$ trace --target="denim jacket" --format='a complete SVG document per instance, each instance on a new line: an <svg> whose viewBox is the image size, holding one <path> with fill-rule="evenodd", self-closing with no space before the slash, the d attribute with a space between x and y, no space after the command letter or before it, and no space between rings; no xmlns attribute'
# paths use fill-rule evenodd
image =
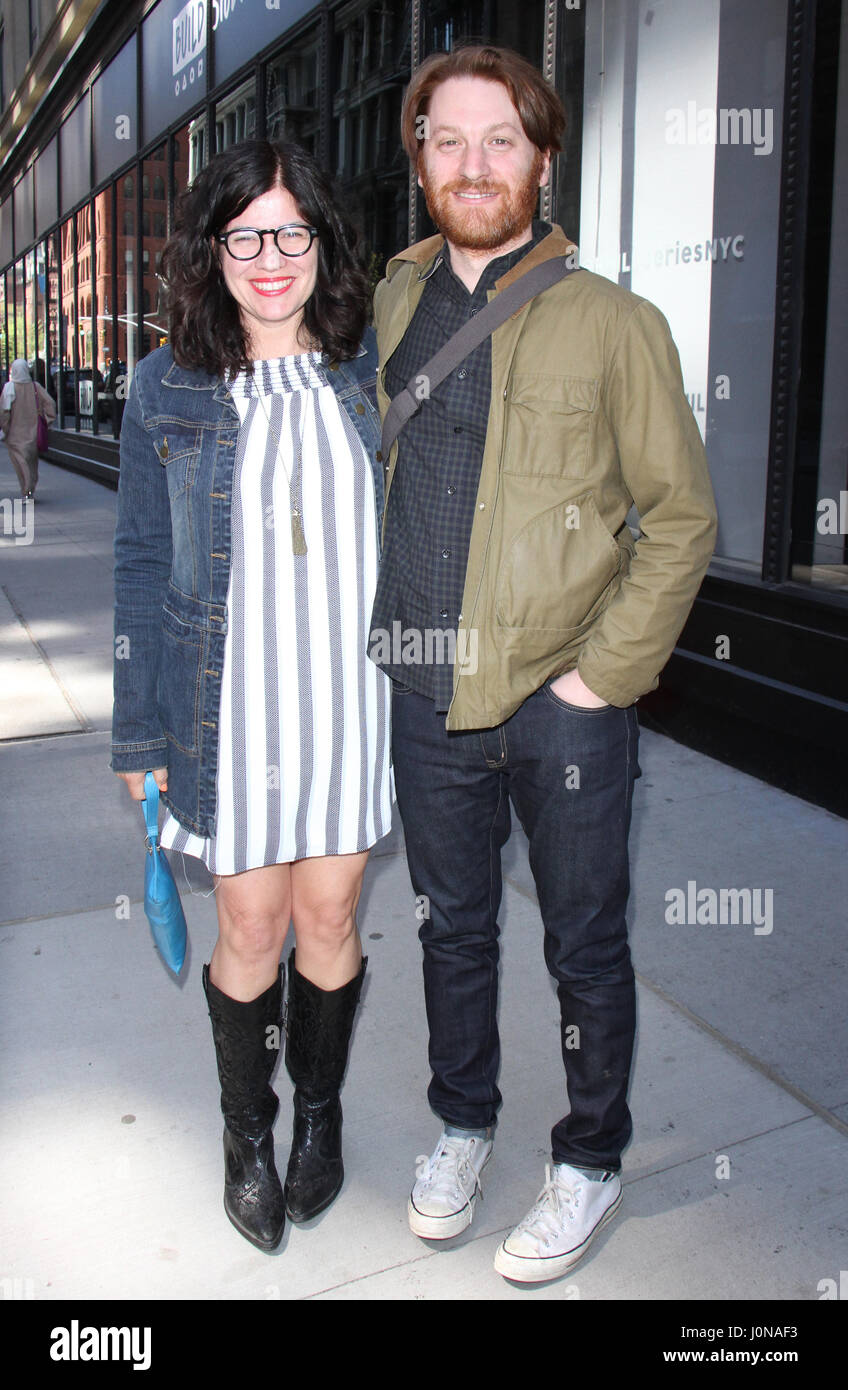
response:
<svg viewBox="0 0 848 1390"><path fill-rule="evenodd" d="M209 837L215 830L218 727L231 555L231 498L239 416L225 380L199 370L186 370L175 363L169 345L147 355L135 370L122 421L115 549L115 642L112 768L116 773L168 767L168 790L161 798L179 821L193 832ZM379 416L376 409L376 339L368 327L356 359L328 364L331 383L365 447L373 473L379 546L384 498Z"/></svg>

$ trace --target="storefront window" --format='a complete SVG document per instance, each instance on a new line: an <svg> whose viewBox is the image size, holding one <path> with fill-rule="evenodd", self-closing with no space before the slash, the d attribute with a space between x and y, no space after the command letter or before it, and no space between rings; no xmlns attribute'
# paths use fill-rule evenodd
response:
<svg viewBox="0 0 848 1390"><path fill-rule="evenodd" d="M94 183L100 183L136 153L138 146L136 123L137 94L136 39L132 36L92 86L92 115L94 154Z"/></svg>
<svg viewBox="0 0 848 1390"><path fill-rule="evenodd" d="M212 1L212 39L214 44L216 81L222 82L275 40L288 28L314 7L314 0L217 0Z"/></svg>
<svg viewBox="0 0 848 1390"><path fill-rule="evenodd" d="M142 93L144 126L142 145L157 137L164 128L181 119L205 97L207 88L207 46L206 5L200 0L189 3L184 0L160 0L144 18L141 29L143 61Z"/></svg>
<svg viewBox="0 0 848 1390"><path fill-rule="evenodd" d="M14 353L15 358L26 357L25 307L25 295L24 286L25 282L23 257L16 264L14 269L15 285L15 320Z"/></svg>
<svg viewBox="0 0 848 1390"><path fill-rule="evenodd" d="M244 139L254 138L256 130L255 80L251 78L233 92L217 100L215 108L216 151L219 152Z"/></svg>
<svg viewBox="0 0 848 1390"><path fill-rule="evenodd" d="M36 269L36 296L38 331L38 354L36 363L37 381L48 390L49 374L49 348L47 332L48 295L46 257L47 253L46 242L42 241L35 247Z"/></svg>
<svg viewBox="0 0 848 1390"><path fill-rule="evenodd" d="M34 237L33 170L31 166L15 185L13 194L14 208L15 242L16 248L21 250L30 245Z"/></svg>
<svg viewBox="0 0 848 1390"><path fill-rule="evenodd" d="M61 299L60 293L58 248L58 233L50 233L45 244L46 254L46 346L47 378L46 389L59 401L58 369L60 360L59 341L59 318Z"/></svg>
<svg viewBox="0 0 848 1390"><path fill-rule="evenodd" d="M802 370L799 397L798 440L794 479L790 563L791 579L848 593L848 393L845 388L848 328L844 306L848 303L848 272L844 250L848 233L848 8L843 5L840 36L838 7L822 7L818 15L808 213L808 263L802 345Z"/></svg>
<svg viewBox="0 0 848 1390"><path fill-rule="evenodd" d="M95 226L95 259L96 265L95 284L97 311L96 358L98 389L98 432L117 437L121 419L123 388L119 379L126 371L125 363L120 361L115 351L114 326L113 259L115 247L112 231L113 198L116 190L114 185L94 198Z"/></svg>
<svg viewBox="0 0 848 1390"><path fill-rule="evenodd" d="M717 557L755 575L761 571L770 429L784 69L786 0L764 0L756 6L724 5L718 0L680 0L673 5L607 0L607 5L586 7L580 262L657 305L667 318L680 355L685 390L707 450L719 514Z"/></svg>
<svg viewBox="0 0 848 1390"><path fill-rule="evenodd" d="M38 314L36 298L37 294L37 287L35 269L35 251L29 251L24 258L25 316L26 342L24 356L32 368L38 355Z"/></svg>
<svg viewBox="0 0 848 1390"><path fill-rule="evenodd" d="M46 386L47 370L46 324L45 322L46 304L45 248L43 243L39 243L27 259L32 262L32 277L30 287L30 302L32 306L32 329L30 347L30 358L35 378L41 386Z"/></svg>
<svg viewBox="0 0 848 1390"><path fill-rule="evenodd" d="M266 71L266 133L269 140L295 140L314 155L318 152L320 117L318 95L318 60L320 36L318 27L314 26L305 34L286 47L283 53L268 63Z"/></svg>
<svg viewBox="0 0 848 1390"><path fill-rule="evenodd" d="M181 128L171 139L172 151L173 185L176 197L186 189L197 170L190 171L190 152L192 147L191 134L193 122Z"/></svg>
<svg viewBox="0 0 848 1390"><path fill-rule="evenodd" d="M465 40L494 43L518 51L536 65L541 65L544 4L517 4L512 0L452 0L429 0L424 9L424 54L449 51ZM363 76L367 75L372 63L367 18L363 30L362 57Z"/></svg>
<svg viewBox="0 0 848 1390"><path fill-rule="evenodd" d="M36 160L34 165L35 179L36 231L39 236L58 219L58 183L57 179L58 159L58 137L54 136Z"/></svg>
<svg viewBox="0 0 848 1390"><path fill-rule="evenodd" d="M95 389L94 351L95 347L96 305L94 293L93 248L91 233L90 208L88 204L76 213L77 241L77 322L78 366L76 384L76 399L79 429L88 432L93 431L96 406Z"/></svg>
<svg viewBox="0 0 848 1390"><path fill-rule="evenodd" d="M161 283L158 273L161 254L166 238L167 206L166 196L167 180L167 142L163 142L142 165L142 185L150 190L146 199L143 238L142 256L143 272L142 333L140 355L144 356L167 340L167 317L161 302Z"/></svg>
<svg viewBox="0 0 848 1390"><path fill-rule="evenodd" d="M376 4L343 20L336 16L331 82L333 90L331 137L331 168L344 194L346 205L359 225L373 282L380 278L387 258L408 242L409 163L400 141L400 113L403 91L408 80L410 11ZM358 83L364 63L368 78L367 84Z"/></svg>
<svg viewBox="0 0 848 1390"><path fill-rule="evenodd" d="M204 167L207 159L207 148L205 122L205 117L199 117L190 123L189 130L189 183L192 182L197 172Z"/></svg>
<svg viewBox="0 0 848 1390"><path fill-rule="evenodd" d="M12 214L12 198L8 196L0 206L0 266L7 267L12 258L13 237Z"/></svg>
<svg viewBox="0 0 848 1390"><path fill-rule="evenodd" d="M60 350L60 389L56 392L63 415L63 428L75 429L77 413L76 396L76 355L78 347L76 303L74 289L74 228L73 219L69 218L60 226L61 305Z"/></svg>
<svg viewBox="0 0 848 1390"><path fill-rule="evenodd" d="M117 269L117 327L115 347L115 355L118 362L122 364L125 375L124 392L128 391L135 368L138 353L137 340L136 240L132 232L127 232L126 217L129 207L124 180L117 185L118 207Z"/></svg>
<svg viewBox="0 0 848 1390"><path fill-rule="evenodd" d="M92 187L90 166L91 118L90 92L86 92L71 114L59 129L59 156L61 163L61 177L62 213L66 212L88 195Z"/></svg>
<svg viewBox="0 0 848 1390"><path fill-rule="evenodd" d="M0 278L0 382L6 382L9 366L7 339L6 306L6 275L2 274Z"/></svg>

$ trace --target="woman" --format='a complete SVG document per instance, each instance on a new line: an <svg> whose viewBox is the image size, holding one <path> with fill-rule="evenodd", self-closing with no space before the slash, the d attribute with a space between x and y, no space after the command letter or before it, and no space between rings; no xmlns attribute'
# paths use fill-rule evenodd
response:
<svg viewBox="0 0 848 1390"><path fill-rule="evenodd" d="M4 432L6 445L20 485L22 497L26 500L34 498L38 480L37 426L39 414L50 424L56 417L56 407L52 398L43 387L33 382L26 360L17 359L12 363L10 378L0 394L0 427Z"/></svg>
<svg viewBox="0 0 848 1390"><path fill-rule="evenodd" d="M342 1185L340 1085L365 968L355 918L369 846L390 830L393 794L389 761L389 681L366 657L366 624L375 587L383 496L375 391L376 349L373 331L365 326L370 287L356 255L354 232L333 200L329 182L310 156L291 144L248 141L214 158L179 201L176 230L163 252L161 271L170 292L171 341L138 363L122 422L116 546L116 651L130 654L116 661L112 767L140 800L145 769L153 770L168 811L161 844L202 857L215 877L219 936L203 978L212 1023L225 1119L225 1210L241 1234L264 1251L279 1245L286 1217L303 1222L329 1205ZM297 939L289 958L286 1063L295 1085L293 1142L284 1192L274 1165L271 1129L279 1101L270 1087L278 1043L284 970L279 958L290 919Z"/></svg>

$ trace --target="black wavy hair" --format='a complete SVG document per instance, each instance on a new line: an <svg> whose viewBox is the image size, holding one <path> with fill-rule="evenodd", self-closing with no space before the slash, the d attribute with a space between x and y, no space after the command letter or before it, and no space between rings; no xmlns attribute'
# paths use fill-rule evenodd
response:
<svg viewBox="0 0 848 1390"><path fill-rule="evenodd" d="M170 326L170 343L176 362L189 369L201 368L222 377L252 370L249 346L238 305L226 287L211 238L242 213L253 200L281 185L291 194L305 222L318 229L318 269L315 289L304 308L304 327L330 362L355 357L368 319L372 289L358 250L358 233L346 217L329 178L309 153L294 143L248 140L235 144L211 159L177 201L174 231L163 248L159 272L166 289Z"/></svg>

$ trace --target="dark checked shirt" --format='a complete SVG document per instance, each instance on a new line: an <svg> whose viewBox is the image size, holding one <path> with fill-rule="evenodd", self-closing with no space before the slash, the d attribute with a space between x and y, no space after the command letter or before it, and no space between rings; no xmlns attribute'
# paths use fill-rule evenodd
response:
<svg viewBox="0 0 848 1390"><path fill-rule="evenodd" d="M491 401L491 334L430 395L404 427L399 438L398 459L389 497L383 553L371 624L370 654L388 675L434 700L437 712L448 710L453 690L453 652L464 587L470 539ZM428 280L407 332L387 363L385 381L389 396L393 398L466 321L487 304L487 291L551 231L549 223L533 220L531 241L488 263L472 294L452 271L447 242ZM382 653L377 645L377 632L383 632ZM452 638L439 638L437 633L452 633Z"/></svg>

